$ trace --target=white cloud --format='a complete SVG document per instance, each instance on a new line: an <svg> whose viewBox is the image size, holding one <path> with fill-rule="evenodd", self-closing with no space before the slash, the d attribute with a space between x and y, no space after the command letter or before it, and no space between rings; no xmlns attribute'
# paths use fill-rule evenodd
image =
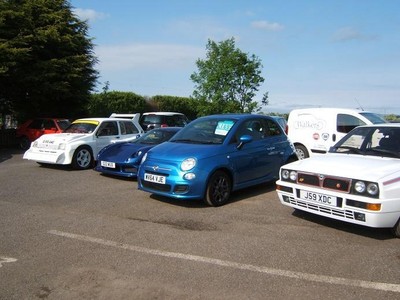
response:
<svg viewBox="0 0 400 300"><path fill-rule="evenodd" d="M143 69L150 70L171 69L176 71L176 69L184 69L188 67L193 68L197 59L204 55L204 49L190 46L169 44L132 44L128 45L116 45L100 46L96 47L95 52L99 59L99 65L102 70L113 70Z"/></svg>
<svg viewBox="0 0 400 300"><path fill-rule="evenodd" d="M284 26L276 22L260 21L255 21L251 23L251 26L254 28L261 29L269 31L280 31L284 29Z"/></svg>
<svg viewBox="0 0 400 300"><path fill-rule="evenodd" d="M338 29L333 35L332 39L336 42L340 42L354 40L372 40L377 38L377 36L371 35L367 35L363 34L359 31L356 29L352 27L345 27Z"/></svg>
<svg viewBox="0 0 400 300"><path fill-rule="evenodd" d="M107 16L106 14L99 12L94 11L96 10L90 9L75 8L73 11L81 20L85 20L94 21L106 18Z"/></svg>

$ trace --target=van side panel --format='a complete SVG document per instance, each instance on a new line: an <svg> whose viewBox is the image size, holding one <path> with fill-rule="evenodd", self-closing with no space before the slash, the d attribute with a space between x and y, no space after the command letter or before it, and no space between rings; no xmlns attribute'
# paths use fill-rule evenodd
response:
<svg viewBox="0 0 400 300"><path fill-rule="evenodd" d="M359 110L334 108L311 108L307 109L297 109L293 110L289 113L288 124L288 136L295 146L301 158L306 158L315 154L323 154L329 151L329 149L352 129L358 126L372 123L368 119L361 115Z"/></svg>

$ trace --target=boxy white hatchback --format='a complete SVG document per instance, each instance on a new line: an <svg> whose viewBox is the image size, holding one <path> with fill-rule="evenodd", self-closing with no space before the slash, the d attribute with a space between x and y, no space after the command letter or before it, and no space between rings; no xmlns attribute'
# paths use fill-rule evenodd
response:
<svg viewBox="0 0 400 300"><path fill-rule="evenodd" d="M138 121L141 114L136 114L130 115L131 119L127 119L128 115L119 115L114 114L109 118L87 118L75 120L72 124L61 133L55 134L45 134L33 142L30 147L24 154L23 159L36 161L40 164L51 164L70 165L75 169L88 169L94 165L94 160L100 150L104 147L111 143L133 140L143 134L143 130Z"/></svg>

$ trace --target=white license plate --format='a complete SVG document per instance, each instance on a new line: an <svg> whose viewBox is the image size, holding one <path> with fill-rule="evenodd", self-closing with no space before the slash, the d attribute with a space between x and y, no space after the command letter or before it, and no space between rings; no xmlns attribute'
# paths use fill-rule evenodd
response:
<svg viewBox="0 0 400 300"><path fill-rule="evenodd" d="M337 206L337 198L333 196L324 195L324 194L317 193L301 190L300 191L300 198L304 200L309 200L307 201L315 202L321 204L332 206Z"/></svg>
<svg viewBox="0 0 400 300"><path fill-rule="evenodd" d="M101 161L101 166L109 168L115 168L115 163L113 162Z"/></svg>
<svg viewBox="0 0 400 300"><path fill-rule="evenodd" d="M165 184L166 182L166 177L164 176L162 176L146 173L144 175L144 180L150 182L158 183L161 184Z"/></svg>

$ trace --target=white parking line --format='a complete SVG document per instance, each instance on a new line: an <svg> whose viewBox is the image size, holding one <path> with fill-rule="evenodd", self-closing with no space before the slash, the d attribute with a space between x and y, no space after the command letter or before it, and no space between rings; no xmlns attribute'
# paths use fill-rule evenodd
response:
<svg viewBox="0 0 400 300"><path fill-rule="evenodd" d="M265 267L228 261L217 259L194 255L159 250L141 247L92 237L54 230L50 230L48 233L59 236L98 244L132 251L159 256L179 259L193 261L242 270L257 272L270 275L288 277L308 281L331 284L364 288L400 293L400 284L394 284L359 280L337 277L313 274L286 270Z"/></svg>
<svg viewBox="0 0 400 300"><path fill-rule="evenodd" d="M2 264L5 263L15 262L18 260L14 258L2 257L0 255L0 267L2 267Z"/></svg>

